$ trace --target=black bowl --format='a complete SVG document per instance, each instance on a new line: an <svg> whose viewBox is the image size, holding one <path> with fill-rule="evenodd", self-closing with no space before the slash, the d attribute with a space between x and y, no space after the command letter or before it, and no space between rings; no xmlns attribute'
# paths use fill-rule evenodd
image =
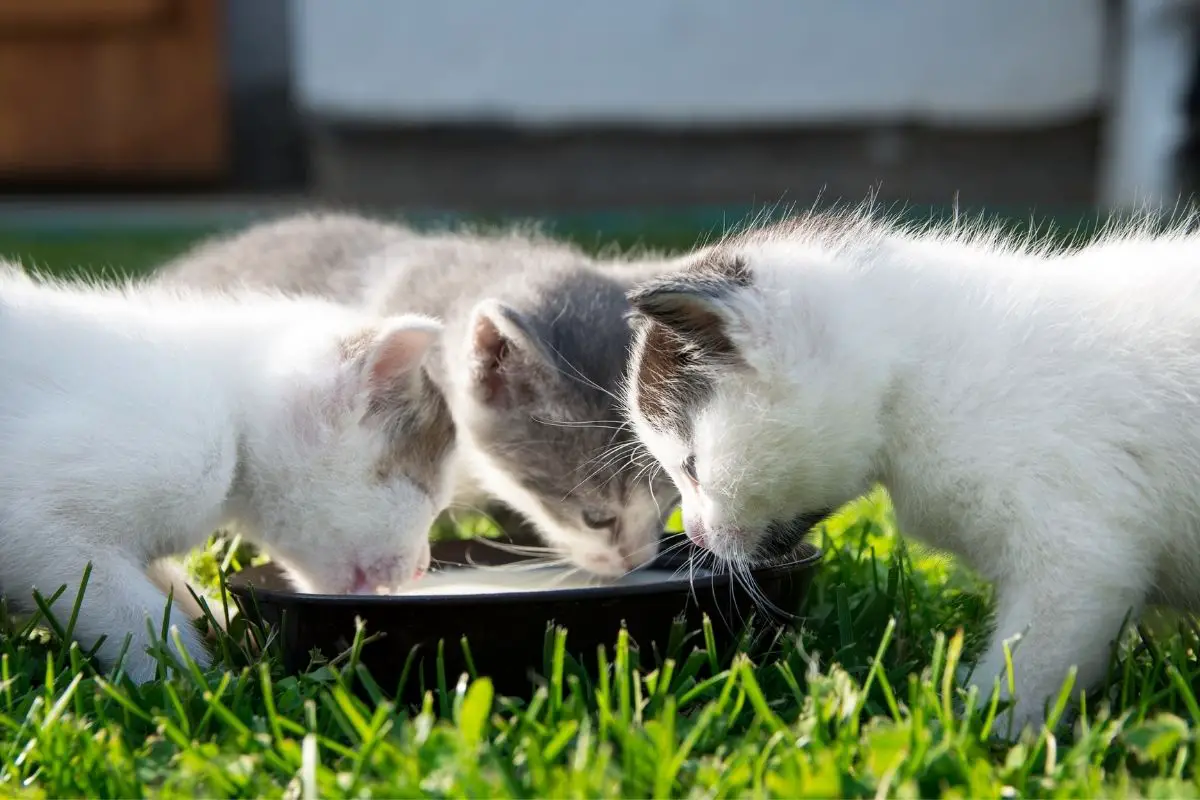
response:
<svg viewBox="0 0 1200 800"><path fill-rule="evenodd" d="M651 652L663 653L676 620L683 619L689 632L700 629L705 613L710 619L717 647L725 648L744 632L750 617L771 627L794 624L822 552L806 542L783 564L755 569L750 572L765 603L755 601L739 580L687 568L687 553L661 558L649 568L664 571L662 581L480 594L399 595L393 596L303 594L288 590L281 574L271 566L248 569L231 578L230 589L244 613L278 632L285 669L295 673L309 667L314 649L329 659L351 647L356 617L364 619L367 634L385 634L362 649L361 661L384 690L395 687L401 701L419 702L424 689L436 688L439 639L442 644L446 680L451 687L468 667L460 641L465 635L477 674L490 676L498 693L524 695L543 670L547 630L552 624L567 628L566 650L586 669L595 669L600 644L612 654L618 631L625 625L645 665ZM473 567L518 564L525 559L477 540L436 542L432 548L435 571L469 570ZM398 684L412 655L404 687Z"/></svg>

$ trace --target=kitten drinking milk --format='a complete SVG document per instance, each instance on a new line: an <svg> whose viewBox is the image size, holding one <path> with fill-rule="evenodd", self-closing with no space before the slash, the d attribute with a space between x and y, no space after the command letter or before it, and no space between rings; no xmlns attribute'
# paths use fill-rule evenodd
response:
<svg viewBox="0 0 1200 800"><path fill-rule="evenodd" d="M0 538L0 582L12 602L28 601L33 588L47 595L68 586L55 608L65 621L88 561L93 567L74 633L86 647L106 636L98 656L111 665L128 635L133 638L123 664L138 682L153 678L155 662L147 653L146 615L159 625L165 604L160 570L146 571L154 561L196 548L221 523L234 523L282 564L301 591L359 593L401 586L420 576L429 564L428 527L447 500L455 430L447 405L422 366L442 331L437 321L416 315L383 317L315 299L292 299L264 293L233 296L145 287L106 288L41 281L8 266L0 275ZM172 619L191 657L208 663L195 631L177 607Z"/></svg>
<svg viewBox="0 0 1200 800"><path fill-rule="evenodd" d="M640 286L630 296L639 316L626 403L639 435L682 489L687 534L723 558L753 560L788 550L821 517L879 482L888 488L903 531L958 555L996 584L997 629L972 678L988 693L1005 666L1002 641L1023 633L1012 657L1017 690L1012 711L1017 723L1042 721L1045 700L1058 692L1072 665L1078 666L1077 690L1103 679L1112 642L1127 614L1155 602L1200 609L1200 236L1181 231L1155 235L1146 228L1118 230L1078 250L1055 253L984 231L910 230L862 215L808 215L697 251L685 268Z"/></svg>
<svg viewBox="0 0 1200 800"><path fill-rule="evenodd" d="M448 342L430 368L449 396L464 447L464 461L455 492L458 504L477 507L494 497L530 519L544 538L577 565L600 575L616 576L654 559L664 517L678 498L672 485L652 468L621 415L617 395L630 342L626 290L661 266L660 262L600 262L565 244L520 232L420 234L400 226L344 214L307 214L257 225L233 237L204 244L161 270L162 282L195 286L268 286L295 293L314 293L382 312L415 311L445 318Z"/></svg>

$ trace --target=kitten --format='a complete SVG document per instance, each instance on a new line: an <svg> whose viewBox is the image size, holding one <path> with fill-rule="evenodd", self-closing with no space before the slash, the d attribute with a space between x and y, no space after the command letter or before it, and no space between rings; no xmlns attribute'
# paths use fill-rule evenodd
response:
<svg viewBox="0 0 1200 800"><path fill-rule="evenodd" d="M105 288L37 280L10 266L0 277L0 485L0 583L13 601L28 600L31 587L47 594L68 586L54 610L69 612L87 561L94 565L74 634L88 648L106 636L97 654L111 665L130 634L125 670L137 682L154 677L156 661L147 654L146 614L157 622L166 602L158 586L177 582L154 561L195 548L221 523L234 523L285 567L298 589L309 592L359 593L403 585L421 575L429 561L428 527L448 499L455 430L447 405L422 366L441 333L440 323L421 316L380 317L321 300L248 293L237 297L144 287ZM196 611L176 586L180 607L171 616L189 653L204 665L210 662L186 616Z"/></svg>
<svg viewBox="0 0 1200 800"><path fill-rule="evenodd" d="M984 231L910 230L863 215L812 215L741 235L695 253L688 267L639 286L630 296L639 315L625 403L639 435L681 488L688 535L724 559L764 559L790 549L817 520L878 482L889 489L902 530L959 556L995 583L998 599L996 634L972 676L987 696L1004 666L1003 640L1023 634L1015 653L1015 722L1041 723L1046 699L1058 693L1071 665L1078 666L1078 687L1092 687L1104 676L1111 645L1127 613L1156 601L1195 611L1200 604L1200 236L1180 230L1156 235L1145 226L1116 231L1077 251L1056 253Z"/></svg>
<svg viewBox="0 0 1200 800"><path fill-rule="evenodd" d="M446 319L446 345L430 369L450 397L465 454L455 493L458 504L479 506L491 497L511 506L533 522L547 542L578 565L599 575L618 576L655 558L665 515L678 499L671 485L643 454L622 417L617 394L630 341L626 290L667 263L659 260L599 262L571 246L519 231L418 233L403 227L345 214L307 214L257 225L239 234L205 243L163 268L160 281L196 286L264 285L298 293L314 293L382 312L414 311Z"/></svg>

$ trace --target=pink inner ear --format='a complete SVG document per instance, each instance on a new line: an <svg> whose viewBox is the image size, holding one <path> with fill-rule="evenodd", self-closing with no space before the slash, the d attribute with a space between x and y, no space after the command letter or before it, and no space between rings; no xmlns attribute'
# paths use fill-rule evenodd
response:
<svg viewBox="0 0 1200 800"><path fill-rule="evenodd" d="M491 402L499 395L503 387L502 366L508 355L509 347L508 341L489 317L481 315L476 318L473 334L473 353L477 378L483 390L487 401Z"/></svg>
<svg viewBox="0 0 1200 800"><path fill-rule="evenodd" d="M370 378L374 384L386 384L407 373L420 365L437 335L437 330L415 327L395 329L386 334L376 345L370 364Z"/></svg>

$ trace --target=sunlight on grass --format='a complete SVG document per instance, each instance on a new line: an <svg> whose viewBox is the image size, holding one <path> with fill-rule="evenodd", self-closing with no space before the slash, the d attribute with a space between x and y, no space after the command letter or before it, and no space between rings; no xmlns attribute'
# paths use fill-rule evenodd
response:
<svg viewBox="0 0 1200 800"><path fill-rule="evenodd" d="M422 708L397 708L360 667L349 671L327 664L299 676L284 675L272 647L262 656L242 641L223 639L221 666L206 673L187 668L168 681L137 687L96 674L76 646L66 648L44 627L8 625L0 639L0 785L4 794L115 796L444 796L741 796L811 797L1056 795L1086 797L1146 794L1195 796L1197 650L1200 641L1190 623L1163 639L1137 636L1114 666L1106 694L1115 710L1093 702L1072 730L1055 737L1043 732L1008 741L994 728L992 713L942 679L974 650L988 595L971 576L937 555L917 555L897 537L887 496L880 490L845 507L817 532L827 555L813 586L800 633L733 653L708 653L702 637L670 651L660 664L623 634L598 656L602 668L595 683L570 671L527 697L496 697L489 681L447 678L447 697L428 693ZM246 563L244 551L219 542L189 563L197 573ZM563 641L552 639L544 675L562 655ZM262 643L265 633L246 625L245 636ZM960 702L971 709L961 717L950 711Z"/></svg>

